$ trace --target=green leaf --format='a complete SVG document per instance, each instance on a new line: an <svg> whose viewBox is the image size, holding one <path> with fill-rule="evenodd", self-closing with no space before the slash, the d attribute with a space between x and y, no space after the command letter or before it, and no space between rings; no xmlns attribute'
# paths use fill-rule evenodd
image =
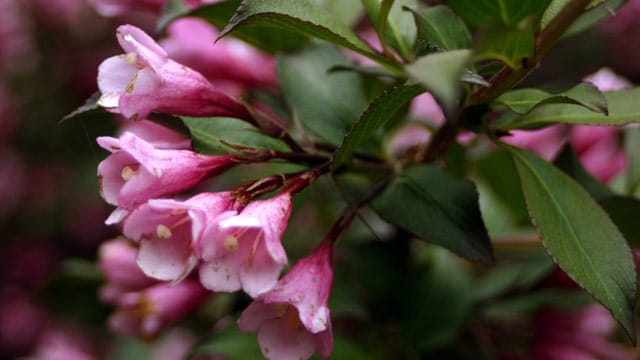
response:
<svg viewBox="0 0 640 360"><path fill-rule="evenodd" d="M582 287L590 293L609 310L627 332L630 338L635 342L635 330L633 317L636 289L636 272L631 251L622 235L606 213L584 189L567 175L543 160L521 149L508 146L519 173L523 190L531 218L537 228L545 247L556 263Z"/></svg>
<svg viewBox="0 0 640 360"><path fill-rule="evenodd" d="M481 216L478 203L478 194L473 183L451 176L438 166L432 165L421 165L405 169L393 183L379 196L372 203L373 207L384 220L408 230L424 240L444 247L463 257L473 260L487 261L492 259L492 251L490 241Z"/></svg>
<svg viewBox="0 0 640 360"><path fill-rule="evenodd" d="M328 73L328 70L336 66L347 66L351 64L340 51L330 45L315 45L296 53L279 57L277 63L278 76L283 90L284 96L291 108L294 115L304 127L317 136L333 144L339 144L343 138L367 106L367 101L362 79L359 74L346 72L334 72Z"/></svg>
<svg viewBox="0 0 640 360"><path fill-rule="evenodd" d="M569 37L581 32L597 24L601 20L607 17L612 16L612 12L621 7L625 2L625 0L605 0L602 4L587 11L576 20L564 34L563 38Z"/></svg>
<svg viewBox="0 0 640 360"><path fill-rule="evenodd" d="M551 0L447 0L446 3L460 16L472 25L479 26L500 20L505 25L512 25L516 24L525 18L533 15L539 18Z"/></svg>
<svg viewBox="0 0 640 360"><path fill-rule="evenodd" d="M402 108L416 96L425 91L420 85L402 85L390 88L385 91L377 98L370 103L368 108L363 113L346 135L342 143L335 153L333 159L333 167L337 168L349 159L358 146L366 141Z"/></svg>
<svg viewBox="0 0 640 360"><path fill-rule="evenodd" d="M104 108L97 104L97 103L101 96L101 92L97 91L86 100L84 104L72 112L64 116L60 121L60 123L73 119L77 119L99 113L106 112Z"/></svg>
<svg viewBox="0 0 640 360"><path fill-rule="evenodd" d="M279 28L294 33L318 38L336 44L372 58L378 58L360 38L346 25L338 20L331 12L309 0L298 0L294 2L287 0L244 0L220 35L222 37L241 28L252 25L269 26Z"/></svg>
<svg viewBox="0 0 640 360"><path fill-rule="evenodd" d="M447 50L466 49L472 47L472 41L470 32L462 20L449 8L445 6L435 6L416 11L409 8L404 8L413 14L417 30L416 47L417 54L423 54L435 51Z"/></svg>
<svg viewBox="0 0 640 360"><path fill-rule="evenodd" d="M624 0L594 0L587 7L585 13L578 18L563 35L564 38L571 36L591 27L604 18L611 15L612 12L624 4ZM543 29L551 22L570 1L571 0L552 0L549 4L542 17L540 23L540 28Z"/></svg>
<svg viewBox="0 0 640 360"><path fill-rule="evenodd" d="M408 60L413 58L413 49L416 36L416 28L414 24L411 20L411 15L402 10L403 7L417 8L418 4L417 0L397 0L393 1L385 0L361 0L372 22L385 30L387 40L403 59ZM386 17L386 23L379 24L381 11L384 19ZM385 16L385 7L391 5L388 16Z"/></svg>
<svg viewBox="0 0 640 360"><path fill-rule="evenodd" d="M539 89L531 88L527 88L510 91L500 96L492 103L492 107L506 107L515 112L520 114L524 114L528 113L536 107L541 105L558 103L565 104L573 104L582 106L592 111L604 114L608 112L606 99L596 86L590 83L581 83L566 91L556 94L551 94Z"/></svg>
<svg viewBox="0 0 640 360"><path fill-rule="evenodd" d="M486 182L492 191L497 197L512 213L517 223L522 224L528 224L528 215L525 200L523 196L516 168L508 152L501 150L497 150L486 155L478 159L475 163L477 172Z"/></svg>
<svg viewBox="0 0 640 360"><path fill-rule="evenodd" d="M554 164L581 185L589 192L594 199L599 200L608 198L614 195L612 191L605 185L595 178L585 170L574 150L570 145L565 145L555 160Z"/></svg>
<svg viewBox="0 0 640 360"><path fill-rule="evenodd" d="M292 34L291 32L280 29L267 26L257 25L239 29L233 33L234 36L247 42L261 49L269 52L288 51L296 49L302 46L307 42L307 38L299 34ZM235 13L241 2L240 0L230 0L209 4L186 12L178 16L198 17L207 21L217 28L223 28L229 21ZM173 20L177 19L174 16Z"/></svg>
<svg viewBox="0 0 640 360"><path fill-rule="evenodd" d="M640 200L632 197L618 196L614 196L601 200L600 204L609 215L611 219L616 225L629 243L634 247L640 247L640 221L638 221L638 214L640 214Z"/></svg>
<svg viewBox="0 0 640 360"><path fill-rule="evenodd" d="M523 259L515 262L504 264L493 269L479 279L475 281L474 287L472 291L472 297L477 301L485 301L497 297L514 290L525 290L534 285L548 275L555 269L555 265L545 253L543 257L535 256L531 258Z"/></svg>
<svg viewBox="0 0 640 360"><path fill-rule="evenodd" d="M223 330L214 332L195 344L185 358L190 359L197 358L197 355L204 354L213 354L222 356L226 359L233 360L262 359L263 357L257 342L256 335L252 333L243 333L238 330L234 323L226 326Z"/></svg>
<svg viewBox="0 0 640 360"><path fill-rule="evenodd" d="M245 147L271 149L283 151L288 150L288 147L280 140L267 136L251 125L243 121L237 119L220 117L204 118L200 118L182 117L181 119L188 128L190 133L194 149L198 152L206 154L223 154L232 153L235 151L229 144Z"/></svg>
<svg viewBox="0 0 640 360"><path fill-rule="evenodd" d="M500 301L491 303L483 309L483 315L490 318L502 318L511 319L538 312L543 309L553 308L570 310L579 308L593 303L592 297L583 292L572 290L549 288L527 293Z"/></svg>
<svg viewBox="0 0 640 360"><path fill-rule="evenodd" d="M465 66L471 58L471 50L451 50L453 51L440 52L427 55L420 58L415 62L406 66L405 69L410 77L423 85L434 97L447 115L450 115L454 110L458 102L461 91L460 80L465 70Z"/></svg>
<svg viewBox="0 0 640 360"><path fill-rule="evenodd" d="M635 194L640 184L640 128L634 126L624 128L624 146L627 158L627 172L625 181L627 194L631 195Z"/></svg>
<svg viewBox="0 0 640 360"><path fill-rule="evenodd" d="M190 7L186 4L184 0L167 0L164 6L161 14L156 25L157 32L161 32L163 30L173 21L189 13Z"/></svg>
<svg viewBox="0 0 640 360"><path fill-rule="evenodd" d="M400 310L403 316L403 329L412 345L422 350L434 350L449 345L457 339L471 312L473 300L469 295L472 285L469 274L461 260L442 248L428 247L418 255L428 257L425 261L408 269L408 273L403 278L400 293L401 302Z"/></svg>
<svg viewBox="0 0 640 360"><path fill-rule="evenodd" d="M497 59L502 61L511 68L516 69L521 68L523 60L531 56L534 50L534 36L533 27L526 24L516 28L507 28L503 26L494 26L489 28L479 45L474 54L474 61L484 60Z"/></svg>
<svg viewBox="0 0 640 360"><path fill-rule="evenodd" d="M337 17L340 22L350 26L355 26L362 18L364 11L360 0L316 0L315 2L328 10L332 14Z"/></svg>
<svg viewBox="0 0 640 360"><path fill-rule="evenodd" d="M608 106L608 115L603 114L591 111L582 106L571 104L549 104L536 107L529 113L522 116L508 116L499 120L496 124L496 128L501 130L522 129L538 128L553 123L581 124L582 125L623 125L640 120L640 100L640 87L603 93L606 99Z"/></svg>

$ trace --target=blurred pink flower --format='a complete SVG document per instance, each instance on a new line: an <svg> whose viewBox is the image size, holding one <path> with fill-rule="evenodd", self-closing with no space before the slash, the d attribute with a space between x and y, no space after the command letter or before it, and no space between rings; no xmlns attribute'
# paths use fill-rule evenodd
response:
<svg viewBox="0 0 640 360"><path fill-rule="evenodd" d="M274 59L266 54L261 52L241 41L228 37L216 42L219 32L204 20L193 18L182 18L172 23L167 29L168 37L159 43L165 49L171 58L200 72L207 78L216 84L226 81L241 87L261 86L266 87L275 87L277 83L275 71Z"/></svg>
<svg viewBox="0 0 640 360"><path fill-rule="evenodd" d="M164 6L167 0L88 0L102 16L113 16L123 14L133 10L159 12Z"/></svg>
<svg viewBox="0 0 640 360"><path fill-rule="evenodd" d="M97 140L101 147L113 153L98 165L101 195L107 203L118 206L127 210L131 210L149 199L165 195L172 195L192 187L209 175L221 172L235 164L231 155L221 156L211 156L203 155L187 150L157 149L151 144L131 133L125 132L120 138L100 137Z"/></svg>
<svg viewBox="0 0 640 360"><path fill-rule="evenodd" d="M162 10L167 2L167 0L88 0L102 16L113 16L125 14L131 11L144 11L158 13ZM193 8L196 8L211 3L218 2L222 0L185 0L186 4Z"/></svg>
<svg viewBox="0 0 640 360"><path fill-rule="evenodd" d="M123 233L127 238L140 243L140 248L137 258L137 262L140 267L148 276L161 280L170 280L176 282L186 277L199 261L194 250L209 222L216 222L218 218L229 212L235 212L237 205L235 201L227 191L222 193L202 193L184 201L178 201L166 199L151 200L134 210L124 223Z"/></svg>
<svg viewBox="0 0 640 360"><path fill-rule="evenodd" d="M620 134L620 129L612 126L575 126L571 128L570 138L570 142L578 155L587 171L603 182L607 182L626 168L626 156L622 145L619 138ZM630 87L631 83L607 68L604 68L586 77L585 80L591 82L601 91L615 91Z"/></svg>
<svg viewBox="0 0 640 360"><path fill-rule="evenodd" d="M208 295L208 291L203 288L196 280L186 280L172 287L166 284L156 284L140 291L123 294L118 300L118 309L108 320L109 327L122 334L138 336L148 339L154 337L168 326L178 321L199 307L204 301Z"/></svg>
<svg viewBox="0 0 640 360"><path fill-rule="evenodd" d="M128 121L121 122L120 133L121 135L126 132L130 132L134 134L138 137L151 144L158 149L191 149L191 140L188 135L184 135L152 121L142 119L144 120Z"/></svg>
<svg viewBox="0 0 640 360"><path fill-rule="evenodd" d="M153 347L151 359L156 360L166 360L185 359L190 351L192 346L197 342L198 338L192 333L184 328L176 328L170 330L155 343Z"/></svg>
<svg viewBox="0 0 640 360"><path fill-rule="evenodd" d="M565 135L567 131L566 127L562 125L554 125L536 130L511 130L509 136L501 138L505 143L517 146L537 154L548 161L552 160L558 153L564 144L565 140Z"/></svg>
<svg viewBox="0 0 640 360"><path fill-rule="evenodd" d="M34 352L28 359L49 360L95 360L99 359L92 343L92 339L85 333L77 329L72 329L58 325L47 328L40 338Z"/></svg>
<svg viewBox="0 0 640 360"><path fill-rule="evenodd" d="M46 326L47 316L46 312L23 295L15 294L0 294L0 356L11 354L17 354L22 353L31 348L37 342L39 337Z"/></svg>
<svg viewBox="0 0 640 360"><path fill-rule="evenodd" d="M0 203L2 203L2 207L0 207L0 219L1 219L11 214L24 204L23 202L27 189L25 186L28 180L27 174L27 167L19 153L12 149L0 143Z"/></svg>
<svg viewBox="0 0 640 360"><path fill-rule="evenodd" d="M105 283L100 290L100 298L103 302L110 303L115 303L120 296L125 293L142 289L158 282L158 280L153 279L144 274L137 265L136 260L138 248L122 237L118 237L104 242L100 247L98 251L98 264L105 278Z"/></svg>
<svg viewBox="0 0 640 360"><path fill-rule="evenodd" d="M538 315L536 322L536 336L534 340L532 359L539 360L607 359L612 360L632 360L636 357L620 345L610 342L608 338L615 330L616 325L614 320L606 309L600 305L592 305L573 311L547 310Z"/></svg>
<svg viewBox="0 0 640 360"><path fill-rule="evenodd" d="M291 212L291 196L287 191L269 199L253 201L238 214L229 214L210 224L198 243L198 247L203 263L200 267L200 279L203 285L210 290L231 292L242 289L253 297L270 290L275 286L280 272L287 262L287 257L281 243Z"/></svg>
<svg viewBox="0 0 640 360"><path fill-rule="evenodd" d="M97 103L103 107L117 111L127 118L144 118L153 111L157 111L189 116L227 116L248 120L252 117L240 103L214 88L212 84L196 71L169 59L168 55L154 40L141 30L131 25L123 25L117 29L117 39L127 54L115 56L107 59L100 64L98 72L98 85L102 95Z"/></svg>
<svg viewBox="0 0 640 360"><path fill-rule="evenodd" d="M294 360L309 358L315 351L323 359L329 358L333 350L333 341L329 309L327 305L333 279L332 264L331 266L332 250L330 244L323 243L314 253L296 263L271 291L257 297L244 311L238 321L238 325L241 331L249 332L258 331L258 340L263 354L267 359Z"/></svg>
<svg viewBox="0 0 640 360"><path fill-rule="evenodd" d="M9 74L15 74L30 70L37 60L37 55L33 38L33 34L32 23L28 11L26 1L6 0L0 0L0 74L2 78Z"/></svg>

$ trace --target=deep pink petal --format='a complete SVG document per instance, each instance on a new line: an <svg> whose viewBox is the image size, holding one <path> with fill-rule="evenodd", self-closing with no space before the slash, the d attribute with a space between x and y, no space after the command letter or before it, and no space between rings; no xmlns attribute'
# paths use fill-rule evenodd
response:
<svg viewBox="0 0 640 360"><path fill-rule="evenodd" d="M309 359L314 352L316 346L314 336L304 329L304 327L293 328L286 317L282 317L264 321L258 331L258 340L263 354L267 359L280 360L292 360Z"/></svg>

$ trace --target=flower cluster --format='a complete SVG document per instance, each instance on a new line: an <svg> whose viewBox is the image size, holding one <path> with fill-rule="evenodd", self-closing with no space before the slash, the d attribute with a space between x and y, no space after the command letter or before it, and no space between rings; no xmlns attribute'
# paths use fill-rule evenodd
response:
<svg viewBox="0 0 640 360"><path fill-rule="evenodd" d="M228 191L212 192L197 190L202 183L242 163L263 160L265 156L249 151L235 155L206 155L193 152L181 136L146 119L152 111L195 117L225 116L256 123L244 105L216 88L199 72L171 59L165 50L140 29L130 25L118 27L117 38L126 53L106 59L99 67L98 82L101 94L98 104L129 119L130 123L119 137L98 137L97 143L111 154L97 166L101 197L116 208L105 223L121 225L124 237L105 242L100 251L100 265L108 280L101 292L101 300L116 305L118 310L110 317L110 327L122 333L151 338L201 305L208 292L233 292L242 290L255 299L239 319L240 328L245 331L258 331L260 344L265 357L280 359L308 358L315 352L325 359L332 353L332 334L327 303L332 282L331 245L326 241L310 256L301 260L278 282L279 275L289 260L281 242L291 214L293 195L315 179L317 169L285 176L268 177ZM239 83L273 85L273 72L264 71L253 76L231 77ZM265 199L257 197L274 192L278 193ZM233 48L227 47L229 59Z"/></svg>

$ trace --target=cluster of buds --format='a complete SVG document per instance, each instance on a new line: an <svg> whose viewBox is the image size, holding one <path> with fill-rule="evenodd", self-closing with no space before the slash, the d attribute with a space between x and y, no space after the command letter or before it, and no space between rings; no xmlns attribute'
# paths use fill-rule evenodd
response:
<svg viewBox="0 0 640 360"><path fill-rule="evenodd" d="M270 176L238 188L220 192L200 192L192 190L204 181L242 163L264 161L277 156L275 152L258 153L246 148L246 155L204 155L192 151L178 134L145 119L152 111L188 116L227 116L257 124L250 110L232 97L214 87L208 79L197 71L170 59L165 50L140 29L126 24L117 29L117 38L126 53L106 59L99 67L98 82L102 95L97 103L135 123L118 137L98 137L97 143L111 154L97 166L101 195L106 202L117 207L107 220L106 224L120 224L124 237L106 242L101 248L99 260L108 281L100 293L103 301L118 306L110 321L111 327L123 333L151 338L201 305L210 292L233 292L242 290L256 300L242 314L238 324L243 331L258 331L261 349L266 358L289 359L309 358L315 351L324 359L331 354L333 346L329 313L327 304L333 277L331 241L325 241L309 256L301 260L279 281L279 275L289 260L281 242L290 218L293 195L309 184L328 167L324 164L296 174ZM193 191L190 197L182 196L186 191ZM275 192L270 198L257 198Z"/></svg>

